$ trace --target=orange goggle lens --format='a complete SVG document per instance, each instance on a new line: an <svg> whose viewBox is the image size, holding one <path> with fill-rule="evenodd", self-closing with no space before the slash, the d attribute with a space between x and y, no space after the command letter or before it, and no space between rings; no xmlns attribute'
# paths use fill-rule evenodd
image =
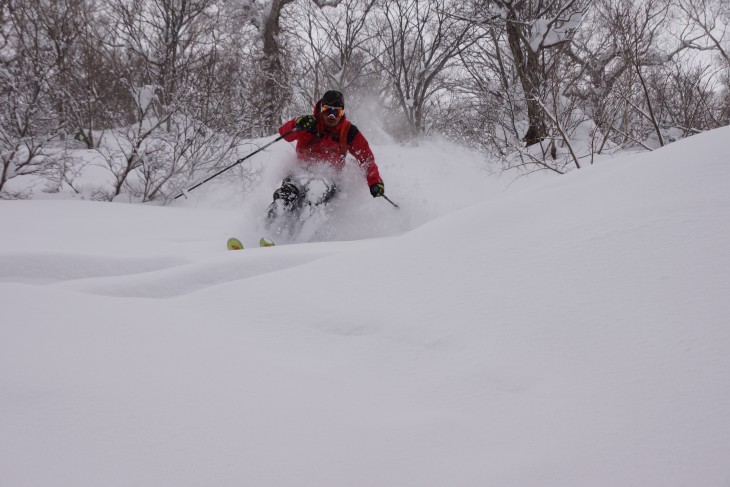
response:
<svg viewBox="0 0 730 487"><path fill-rule="evenodd" d="M324 116L336 118L342 116L345 110L341 107L334 107L325 105L321 105L321 112Z"/></svg>

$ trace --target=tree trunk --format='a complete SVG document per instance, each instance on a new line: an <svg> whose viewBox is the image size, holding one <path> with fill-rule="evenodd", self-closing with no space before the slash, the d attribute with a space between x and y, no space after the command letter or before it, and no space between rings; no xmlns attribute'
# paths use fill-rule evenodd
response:
<svg viewBox="0 0 730 487"><path fill-rule="evenodd" d="M540 95L539 91L541 78L539 62L536 55L528 47L523 51L518 27L514 22L508 21L506 28L508 41L514 60L515 67L522 86L526 102L529 126L524 138L527 147L528 146L538 143L546 137L548 132L543 110L538 100Z"/></svg>
<svg viewBox="0 0 730 487"><path fill-rule="evenodd" d="M259 83L259 99L253 101L258 108L260 123L260 129L261 135L267 135L275 131L280 124L282 111L290 95L286 88L286 74L282 59L282 53L277 38L280 31L280 20L281 12L285 5L293 2L295 0L271 0L271 10L262 27L263 48L262 71L262 78Z"/></svg>

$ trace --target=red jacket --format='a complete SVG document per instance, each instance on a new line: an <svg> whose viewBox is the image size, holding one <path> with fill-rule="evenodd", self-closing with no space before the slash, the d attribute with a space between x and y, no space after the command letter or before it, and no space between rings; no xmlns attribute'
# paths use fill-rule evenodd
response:
<svg viewBox="0 0 730 487"><path fill-rule="evenodd" d="M366 175L368 186L382 182L373 154L366 139L353 124L347 121L344 113L338 125L331 129L326 126L321 118L320 101L314 107L314 115L317 121L316 134L305 131L297 131L285 137L288 142L297 141L296 150L299 159L310 163L321 162L328 163L340 170L344 167L347 152L353 155L364 170ZM296 122L293 118L279 128L279 133L283 135L295 128Z"/></svg>

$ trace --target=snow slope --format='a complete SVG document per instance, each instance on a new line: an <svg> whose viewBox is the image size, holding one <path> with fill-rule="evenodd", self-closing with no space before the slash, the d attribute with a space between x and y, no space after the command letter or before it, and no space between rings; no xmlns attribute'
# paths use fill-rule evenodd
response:
<svg viewBox="0 0 730 487"><path fill-rule="evenodd" d="M606 162L548 181L502 190L502 185L461 166L438 165L434 153L452 153L447 146L396 150L381 165L390 194L400 196L400 211L353 188L331 222L330 241L228 252L222 247L229 232L258 238L253 206L265 207L267 188L239 196L241 207L222 209L219 201L231 201L230 187L214 185L176 208L66 201L0 201L0 485L5 486L445 486L727 486L730 482L730 303L730 152L728 127L688 139L651 153ZM275 182L280 175L270 168L263 181ZM475 189L465 196L457 191L461 185Z"/></svg>

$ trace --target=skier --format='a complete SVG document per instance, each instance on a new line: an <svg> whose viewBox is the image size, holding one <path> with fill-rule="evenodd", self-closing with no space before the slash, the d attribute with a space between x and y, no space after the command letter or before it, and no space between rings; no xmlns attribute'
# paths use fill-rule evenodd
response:
<svg viewBox="0 0 730 487"><path fill-rule="evenodd" d="M372 152L367 141L357 128L347 120L344 111L345 106L343 93L330 89L315 105L313 115L303 115L289 121L279 128L279 133L283 135L292 130L296 130L283 139L289 142L297 141L296 150L299 161L303 163L305 170L296 170L287 176L273 195L274 201L268 208L267 221L270 226L281 217L291 218L294 213L300 212L305 205L324 205L334 197L337 191L337 186L331 172L336 173L343 169L347 153L352 154L364 170L368 186L373 197L384 196L384 184L381 178ZM316 171L323 166L331 171Z"/></svg>

